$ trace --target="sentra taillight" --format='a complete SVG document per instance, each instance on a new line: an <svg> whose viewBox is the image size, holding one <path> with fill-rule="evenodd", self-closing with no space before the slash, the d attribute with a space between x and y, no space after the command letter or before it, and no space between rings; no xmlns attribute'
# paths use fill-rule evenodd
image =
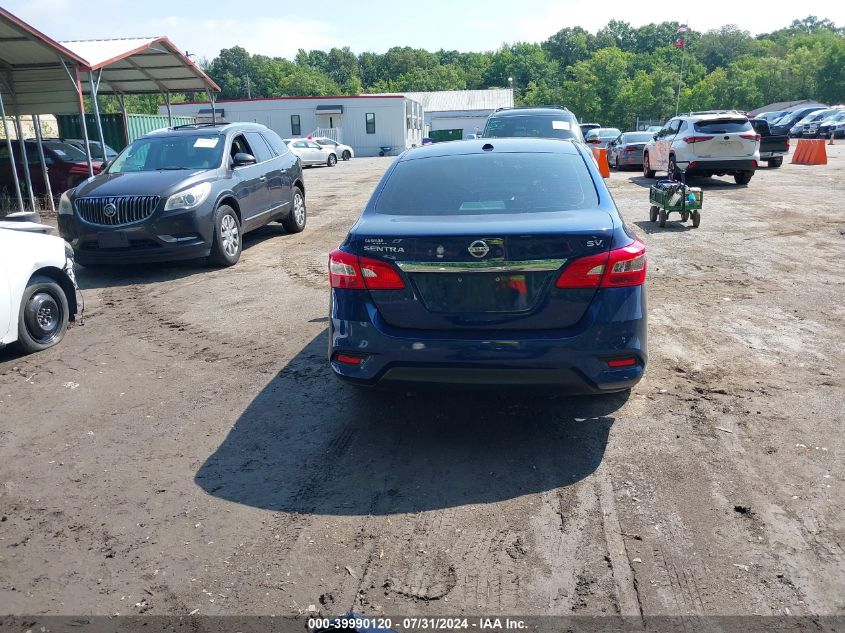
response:
<svg viewBox="0 0 845 633"><path fill-rule="evenodd" d="M339 250L334 250L329 257L329 270L330 284L332 288L381 290L400 289L405 287L403 279L394 266L387 262L358 256Z"/></svg>
<svg viewBox="0 0 845 633"><path fill-rule="evenodd" d="M363 276L358 265L358 257L354 255L338 250L334 250L329 257L329 270L330 284L332 288L364 289Z"/></svg>
<svg viewBox="0 0 845 633"><path fill-rule="evenodd" d="M712 140L714 136L701 135L688 136L683 138L683 141L689 144L690 143L702 142Z"/></svg>
<svg viewBox="0 0 845 633"><path fill-rule="evenodd" d="M604 253L597 255L593 255L576 259L567 266L556 281L556 287L561 288L598 288L601 284L601 280L608 262L608 253Z"/></svg>
<svg viewBox="0 0 845 633"><path fill-rule="evenodd" d="M645 245L637 240L627 246L610 251L607 269L602 281L602 287L634 286L643 284L645 280L647 263Z"/></svg>
<svg viewBox="0 0 845 633"><path fill-rule="evenodd" d="M636 240L627 246L602 254L585 257L574 260L561 274L556 283L557 288L600 288L634 286L644 284L647 265L645 245Z"/></svg>

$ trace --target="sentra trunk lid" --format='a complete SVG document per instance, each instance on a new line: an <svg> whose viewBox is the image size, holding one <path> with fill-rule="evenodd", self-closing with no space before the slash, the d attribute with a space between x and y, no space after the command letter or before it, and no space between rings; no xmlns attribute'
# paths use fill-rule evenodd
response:
<svg viewBox="0 0 845 633"><path fill-rule="evenodd" d="M558 329L574 326L583 316L597 291L593 288L561 289L554 285L566 265L580 257L609 252L614 223L607 212L595 209L574 211L491 216L458 215L437 218L436 232L430 216L366 215L351 233L346 247L360 256L389 260L399 268L407 282L404 290L370 291L382 319L389 325L400 328L441 330L504 329Z"/></svg>

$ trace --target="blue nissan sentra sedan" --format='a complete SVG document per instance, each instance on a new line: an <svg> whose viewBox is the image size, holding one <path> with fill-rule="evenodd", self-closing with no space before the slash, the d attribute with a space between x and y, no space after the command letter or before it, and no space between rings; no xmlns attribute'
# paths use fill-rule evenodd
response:
<svg viewBox="0 0 845 633"><path fill-rule="evenodd" d="M418 383L508 385L550 385L570 393L599 393L625 390L641 380L647 361L646 328L646 249L624 223L588 149L569 140L497 138L435 144L406 151L389 168L344 242L328 257L331 290L329 361L336 376L354 384Z"/></svg>

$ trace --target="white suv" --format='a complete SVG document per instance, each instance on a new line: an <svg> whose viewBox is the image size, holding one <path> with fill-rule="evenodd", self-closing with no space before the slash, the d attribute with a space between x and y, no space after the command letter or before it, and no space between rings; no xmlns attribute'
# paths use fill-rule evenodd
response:
<svg viewBox="0 0 845 633"><path fill-rule="evenodd" d="M759 161L760 138L745 115L734 111L709 111L677 116L669 120L645 147L643 158L643 170L645 178L654 178L657 171L666 171L671 179L680 180L680 169L686 169L687 174L705 177L728 174L733 176L737 184L747 184L753 176Z"/></svg>

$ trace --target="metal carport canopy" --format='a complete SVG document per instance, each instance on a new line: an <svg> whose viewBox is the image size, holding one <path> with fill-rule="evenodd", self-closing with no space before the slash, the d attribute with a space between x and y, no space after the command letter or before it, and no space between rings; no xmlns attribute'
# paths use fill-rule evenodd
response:
<svg viewBox="0 0 845 633"><path fill-rule="evenodd" d="M117 95L123 106L123 95L163 93L169 106L171 92L206 91L213 105L213 93L221 89L166 37L90 40L61 43L49 38L0 6L0 116L7 131L7 115L13 115L18 138L22 138L19 116L24 114L35 115L39 155L42 153L38 115L49 114L80 113L90 175L93 171L85 119L84 93L91 95L100 141L104 142L96 95L104 93ZM19 208L24 208L8 130L6 136ZM34 211L35 200L28 168L24 173L31 203ZM41 157L45 183L50 195L46 161ZM22 161L26 163L26 143L21 143Z"/></svg>
<svg viewBox="0 0 845 633"><path fill-rule="evenodd" d="M140 94L209 91L220 91L219 87L166 37L68 41L60 42L62 46L85 61L87 69L95 72L95 84L99 80L98 94ZM88 76L82 78L84 91L90 94L91 88Z"/></svg>
<svg viewBox="0 0 845 633"><path fill-rule="evenodd" d="M79 95L71 83L68 71L75 77L76 67L87 68L86 60L35 29L0 7L0 67L5 85L5 107L7 115L30 114L47 114L71 112L78 112L80 107Z"/></svg>

